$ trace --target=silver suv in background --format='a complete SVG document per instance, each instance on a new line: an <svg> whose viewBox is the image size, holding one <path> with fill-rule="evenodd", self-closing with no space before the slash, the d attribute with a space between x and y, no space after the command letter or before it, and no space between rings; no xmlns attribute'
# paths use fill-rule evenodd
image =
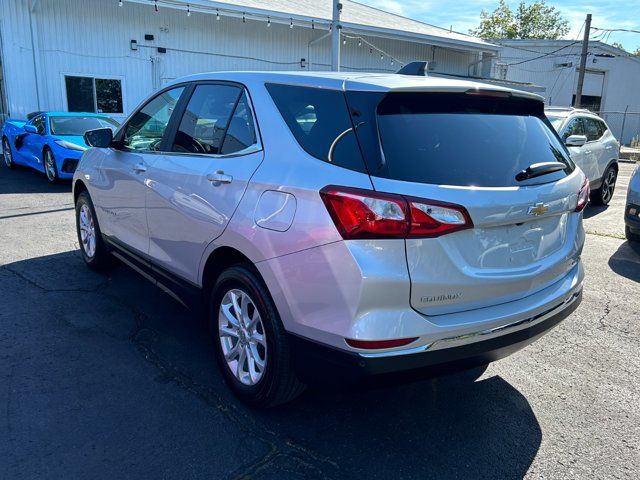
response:
<svg viewBox="0 0 640 480"><path fill-rule="evenodd" d="M561 107L547 107L545 111L548 118L561 137L571 154L572 159L584 172L589 180L591 188L591 203L598 205L607 205L612 199L618 175L618 161L620 150L620 143L614 136L604 120L597 115L587 110Z"/></svg>
<svg viewBox="0 0 640 480"><path fill-rule="evenodd" d="M197 75L177 80L145 101L114 134L108 129L90 131L84 137L93 148L83 155L74 178L73 191L81 253L89 268L105 268L113 254L184 304L203 300L220 369L229 386L242 400L262 408L287 401L301 392L305 383L320 378L348 381L376 376L433 374L487 364L512 353L537 339L569 315L580 304L584 274L580 258L585 238L581 214L588 200L589 183L545 118L543 100L536 95L472 82L389 74L238 72Z"/></svg>

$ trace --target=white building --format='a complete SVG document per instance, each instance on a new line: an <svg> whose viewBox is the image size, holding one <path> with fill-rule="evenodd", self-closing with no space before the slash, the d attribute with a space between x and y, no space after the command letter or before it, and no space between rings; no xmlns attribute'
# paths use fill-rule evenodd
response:
<svg viewBox="0 0 640 480"><path fill-rule="evenodd" d="M151 92L176 77L203 71L230 70L327 70L331 66L330 30L333 0L123 0L0 0L0 100L0 116L24 117L28 112L43 110L102 111L120 120ZM484 77L491 76L494 59L499 48L480 39L398 16L348 0L342 0L342 70L397 71L402 63L419 60L429 61L429 74Z"/></svg>
<svg viewBox="0 0 640 480"><path fill-rule="evenodd" d="M640 135L640 58L612 46L597 41L589 43L586 72L582 97L582 105L600 114L606 120L613 132L623 143L628 144L633 137ZM548 104L556 106L572 106L575 98L582 45L582 41L554 40L497 40L503 47L496 68L503 71L506 79L521 82L531 82L544 87L544 91L538 92L545 97Z"/></svg>

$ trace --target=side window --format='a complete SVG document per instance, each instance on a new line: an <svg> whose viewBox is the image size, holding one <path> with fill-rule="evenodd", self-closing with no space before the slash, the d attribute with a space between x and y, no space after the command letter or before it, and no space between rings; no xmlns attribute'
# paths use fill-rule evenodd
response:
<svg viewBox="0 0 640 480"><path fill-rule="evenodd" d="M195 89L182 118L171 150L175 152L207 154L220 154L224 135L233 111L241 91L238 87L226 85L199 85Z"/></svg>
<svg viewBox="0 0 640 480"><path fill-rule="evenodd" d="M232 154L243 150L255 144L256 140L255 126L249 102L245 91L240 98L229 124L221 150L221 154Z"/></svg>
<svg viewBox="0 0 640 480"><path fill-rule="evenodd" d="M565 140L570 136L575 135L585 135L585 133L582 118L574 118L570 123L565 130L564 134L562 135L562 139Z"/></svg>
<svg viewBox="0 0 640 480"><path fill-rule="evenodd" d="M286 124L301 147L309 154L321 160L332 163L345 168L362 172L366 171L362 157L353 131L353 127L344 95L341 91L315 88L275 84L267 84L267 88Z"/></svg>
<svg viewBox="0 0 640 480"><path fill-rule="evenodd" d="M585 130L588 141L593 141L597 140L601 137L599 125L597 120L590 118L583 118L585 125Z"/></svg>
<svg viewBox="0 0 640 480"><path fill-rule="evenodd" d="M597 121L599 133L599 138L600 138L606 133L608 129L606 125L603 121Z"/></svg>
<svg viewBox="0 0 640 480"><path fill-rule="evenodd" d="M31 122L33 126L35 126L37 130L40 135L44 135L46 133L45 122L45 117L42 115L40 115L33 118Z"/></svg>
<svg viewBox="0 0 640 480"><path fill-rule="evenodd" d="M178 87L162 93L154 98L149 102L133 116L125 127L123 140L125 148L136 151L159 151L164 133L177 103L185 87Z"/></svg>

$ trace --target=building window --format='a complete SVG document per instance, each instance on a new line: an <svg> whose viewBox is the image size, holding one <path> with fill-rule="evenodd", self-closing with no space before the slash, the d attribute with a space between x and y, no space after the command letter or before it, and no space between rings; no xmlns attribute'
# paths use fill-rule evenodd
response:
<svg viewBox="0 0 640 480"><path fill-rule="evenodd" d="M87 112L113 114L123 114L122 89L121 80L115 79L107 79L88 77L70 76L66 76L65 81L68 107L68 111L73 112Z"/></svg>

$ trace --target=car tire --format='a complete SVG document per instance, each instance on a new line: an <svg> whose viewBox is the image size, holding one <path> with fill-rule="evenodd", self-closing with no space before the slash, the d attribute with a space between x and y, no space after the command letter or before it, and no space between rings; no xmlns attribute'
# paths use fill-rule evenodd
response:
<svg viewBox="0 0 640 480"><path fill-rule="evenodd" d="M8 169L14 169L15 164L13 160L13 154L11 148L10 143L7 137L3 137L2 141L4 162Z"/></svg>
<svg viewBox="0 0 640 480"><path fill-rule="evenodd" d="M287 336L276 309L264 283L251 265L240 265L231 267L221 273L211 292L208 313L210 330L214 339L216 359L226 383L239 399L250 406L263 409L289 402L301 394L306 387L297 377L292 366Z"/></svg>
<svg viewBox="0 0 640 480"><path fill-rule="evenodd" d="M625 235L626 239L630 242L640 242L640 234L636 233L633 232L630 227L626 226L625 227Z"/></svg>
<svg viewBox="0 0 640 480"><path fill-rule="evenodd" d="M43 150L43 162L44 172L47 178L50 183L54 184L59 182L59 175L57 167L53 153L48 147Z"/></svg>
<svg viewBox="0 0 640 480"><path fill-rule="evenodd" d="M76 202L75 209L77 235L81 254L84 261L89 268L96 271L105 269L113 264L113 258L103 240L95 212L93 204L88 192L85 191L80 193Z"/></svg>
<svg viewBox="0 0 640 480"><path fill-rule="evenodd" d="M617 180L618 170L614 165L608 167L602 179L602 184L599 188L592 191L590 197L591 203L595 205L608 205L612 199L615 189L615 185Z"/></svg>

